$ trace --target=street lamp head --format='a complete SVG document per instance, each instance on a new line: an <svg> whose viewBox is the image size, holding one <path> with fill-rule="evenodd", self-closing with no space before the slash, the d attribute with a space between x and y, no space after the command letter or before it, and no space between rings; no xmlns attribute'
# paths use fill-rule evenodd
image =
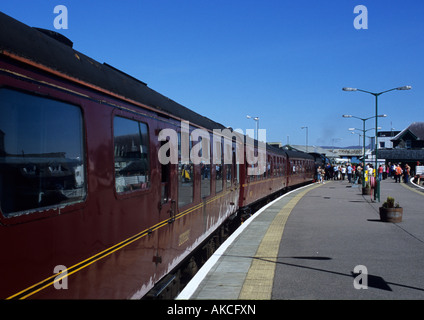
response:
<svg viewBox="0 0 424 320"><path fill-rule="evenodd" d="M258 121L259 119L259 117L254 117L252 118L252 116L248 115L245 117L248 119L254 119L252 120Z"/></svg>
<svg viewBox="0 0 424 320"><path fill-rule="evenodd" d="M387 117L387 115L385 114L381 114L383 115L378 115L378 117Z"/></svg>
<svg viewBox="0 0 424 320"><path fill-rule="evenodd" d="M404 86L396 88L398 90L408 90L412 89L412 86Z"/></svg>
<svg viewBox="0 0 424 320"><path fill-rule="evenodd" d="M341 89L344 91L356 91L359 89L355 88L345 87Z"/></svg>
<svg viewBox="0 0 424 320"><path fill-rule="evenodd" d="M348 130L352 131L356 129L354 128L349 128Z"/></svg>
<svg viewBox="0 0 424 320"><path fill-rule="evenodd" d="M342 117L346 118L350 118L353 116L351 115L342 115Z"/></svg>

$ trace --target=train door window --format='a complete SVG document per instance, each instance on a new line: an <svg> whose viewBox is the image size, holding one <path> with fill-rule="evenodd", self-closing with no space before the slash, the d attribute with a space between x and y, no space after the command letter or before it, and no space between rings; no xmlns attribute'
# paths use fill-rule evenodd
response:
<svg viewBox="0 0 424 320"><path fill-rule="evenodd" d="M268 158L267 165L266 171L267 169L267 177L269 178L271 177L272 163L272 158L269 154Z"/></svg>
<svg viewBox="0 0 424 320"><path fill-rule="evenodd" d="M202 198L207 197L211 194L211 165L203 162L201 164L201 196Z"/></svg>
<svg viewBox="0 0 424 320"><path fill-rule="evenodd" d="M240 180L239 174L240 175L239 169L240 169L238 161L236 154L236 151L233 151L232 161L233 165L234 177L235 184L238 185ZM233 143L233 150L236 150L236 145L237 144Z"/></svg>
<svg viewBox="0 0 424 320"><path fill-rule="evenodd" d="M163 204L168 202L169 201L170 191L170 175L171 167L170 169L171 163L169 162L166 164L161 164L161 203ZM168 142L162 140L161 144L162 146ZM170 155L170 150L168 150L166 156L169 157Z"/></svg>
<svg viewBox="0 0 424 320"><path fill-rule="evenodd" d="M226 184L226 188L227 188L231 187L232 181L232 164L226 164L225 167Z"/></svg>
<svg viewBox="0 0 424 320"><path fill-rule="evenodd" d="M222 142L222 138L220 142L216 141L214 141L215 145L214 151L215 153L214 157L215 175L215 180L216 184L215 191L217 193L222 191L223 189L223 161Z"/></svg>
<svg viewBox="0 0 424 320"><path fill-rule="evenodd" d="M114 117L114 140L115 170L115 185L117 193L122 193L136 190L147 189L150 185L149 140L148 128L146 124L141 122L120 117Z"/></svg>
<svg viewBox="0 0 424 320"><path fill-rule="evenodd" d="M209 164L205 161L201 161L200 165L201 167L201 197L204 198L210 196L211 192L211 173L210 154L210 150L209 150L208 155L209 153ZM210 148L210 144L206 144L202 144L202 149L200 149L200 156L203 156L203 147L206 147L206 145L209 145L209 149ZM200 137L198 143L202 143L203 141L202 137Z"/></svg>
<svg viewBox="0 0 424 320"><path fill-rule="evenodd" d="M279 169L279 176L283 176L284 174L284 158L280 158L279 163L280 168Z"/></svg>
<svg viewBox="0 0 424 320"><path fill-rule="evenodd" d="M277 177L281 175L281 159L282 158L278 157L276 159L276 169L275 174Z"/></svg>
<svg viewBox="0 0 424 320"><path fill-rule="evenodd" d="M232 184L232 174L233 176L232 168L233 164L232 160L232 141L224 137L223 142L224 140L223 149L223 161L225 169L225 182L226 188L230 188Z"/></svg>
<svg viewBox="0 0 424 320"><path fill-rule="evenodd" d="M178 206L182 207L193 202L194 182L194 167L190 160L182 159L181 150L182 152L181 145L181 133L178 133L179 158L178 169ZM192 144L191 138L189 141L189 152L190 152Z"/></svg>
<svg viewBox="0 0 424 320"><path fill-rule="evenodd" d="M7 217L15 216L44 208L49 208L60 205L83 201L86 195L85 165L83 148L83 120L80 108L66 103L9 89L3 88L0 91L0 205L2 213Z"/></svg>

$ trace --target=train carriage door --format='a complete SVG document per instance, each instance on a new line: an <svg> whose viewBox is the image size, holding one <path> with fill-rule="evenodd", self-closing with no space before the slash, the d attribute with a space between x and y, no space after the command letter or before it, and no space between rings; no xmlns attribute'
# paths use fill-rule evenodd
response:
<svg viewBox="0 0 424 320"><path fill-rule="evenodd" d="M121 271L122 279L131 278L136 274L138 279L144 283L148 283L154 274L156 269L155 261L158 234L152 231L144 234L144 230L151 230L160 222L157 213L157 204L150 199L157 189L156 168L156 160L152 145L155 141L152 135L151 124L148 119L119 110L115 110L113 120L113 153L116 205L112 208L114 213L111 217L113 225L113 230L119 230L128 237L133 237L138 234L143 236L123 250L119 251L123 260L131 261L131 265L126 265ZM103 154L98 154L98 161L105 161ZM105 214L103 220L110 217ZM104 199L108 204L110 199Z"/></svg>
<svg viewBox="0 0 424 320"><path fill-rule="evenodd" d="M176 217L178 209L178 142L177 129L173 127L169 128L156 129L157 157L157 176L154 192L149 200L152 202L155 201L155 205L158 210L156 214L158 218L158 224L153 228L153 232L157 234L156 252L152 259L155 266L155 282L161 279L167 274L170 261L172 261L172 256L176 254L174 250L175 244L174 235L177 222ZM149 296L155 298L163 294L162 290L156 290L159 286L156 289L150 292Z"/></svg>
<svg viewBox="0 0 424 320"><path fill-rule="evenodd" d="M160 167L160 199L159 206L161 221L163 220L170 219L171 222L174 218L177 212L176 203L177 201L176 196L176 192L173 181L175 181L176 169L176 164L172 164L171 158L172 142L168 140L166 141L161 141L161 150L163 150L165 158L170 161L159 161ZM171 144L168 147L167 144Z"/></svg>
<svg viewBox="0 0 424 320"><path fill-rule="evenodd" d="M238 187L240 180L240 161L239 156L237 153L238 151L237 142L233 141L233 145L232 150L233 150L232 159L233 168L232 169L234 173L233 176L233 181L235 186Z"/></svg>

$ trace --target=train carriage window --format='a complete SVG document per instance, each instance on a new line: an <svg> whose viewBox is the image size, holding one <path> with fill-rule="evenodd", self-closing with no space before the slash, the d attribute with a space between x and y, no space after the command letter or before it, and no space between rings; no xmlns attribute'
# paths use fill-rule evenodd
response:
<svg viewBox="0 0 424 320"><path fill-rule="evenodd" d="M0 91L0 204L2 212L6 217L14 216L43 208L47 208L85 200L86 194L83 143L83 121L81 111L79 107L62 102L9 89L3 88Z"/></svg>
<svg viewBox="0 0 424 320"><path fill-rule="evenodd" d="M120 193L148 188L150 184L149 143L148 126L144 123L120 117L114 117L114 143L115 165L115 183L116 191Z"/></svg>
<svg viewBox="0 0 424 320"><path fill-rule="evenodd" d="M217 154L214 154L215 178L216 183L215 188L215 192L218 193L222 191L223 189L223 181L224 169L223 164L224 160L223 149L222 138L220 142L215 142L215 146L214 151Z"/></svg>
<svg viewBox="0 0 424 320"><path fill-rule="evenodd" d="M202 198L210 196L211 192L211 165L203 162L201 164L201 196Z"/></svg>
<svg viewBox="0 0 424 320"><path fill-rule="evenodd" d="M232 164L225 164L226 185L226 188L230 188L232 183Z"/></svg>
<svg viewBox="0 0 424 320"><path fill-rule="evenodd" d="M181 134L182 133L178 133L179 156L178 173L178 206L182 207L193 202L194 196L193 198L194 190L194 167L193 163L189 160L183 158L187 157L187 155L182 155ZM189 154L192 147L192 142L190 137L189 140L189 149Z"/></svg>
<svg viewBox="0 0 424 320"><path fill-rule="evenodd" d="M199 156L202 157L204 156L209 158L209 160L205 161L201 161L200 165L201 175L201 181L200 185L201 191L201 197L204 198L210 196L211 192L211 172L210 155L211 157L210 148L210 144L209 142L205 142L201 136L198 143L202 144L201 145L201 148L199 152ZM209 151L208 149L207 152L203 153L203 148L206 148L209 147Z"/></svg>
<svg viewBox="0 0 424 320"><path fill-rule="evenodd" d="M234 174L233 172L234 179L233 177L235 185L238 185L240 180L240 174L239 169L240 171L238 160L236 154L236 145L237 144L233 143L233 161L232 159L233 164L233 168Z"/></svg>

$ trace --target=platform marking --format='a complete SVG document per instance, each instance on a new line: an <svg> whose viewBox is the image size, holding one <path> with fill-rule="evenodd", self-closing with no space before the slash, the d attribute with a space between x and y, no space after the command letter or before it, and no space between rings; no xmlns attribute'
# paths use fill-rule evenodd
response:
<svg viewBox="0 0 424 320"><path fill-rule="evenodd" d="M424 195L424 193L418 190L413 188L407 184L405 183L401 183L399 184L410 190L418 194L423 195ZM419 186L411 181L413 184L414 185L418 187L419 188L424 189L423 187Z"/></svg>
<svg viewBox="0 0 424 320"><path fill-rule="evenodd" d="M290 195L303 189L311 188L311 185L305 185L307 186L300 187L294 190L288 192L284 194L278 198L272 201L254 213L254 215L245 221L240 227L236 229L224 243L219 247L199 270L196 274L190 281L180 294L176 298L176 300L187 300L191 298L202 282L206 278L208 274L219 260L225 253L228 248L251 223L262 214L265 210L279 201L284 198Z"/></svg>
<svg viewBox="0 0 424 320"><path fill-rule="evenodd" d="M305 190L298 194L285 205L276 216L270 225L264 237L261 242L253 260L240 293L239 299L254 300L270 300L271 298L274 276L276 263L278 258L278 254L281 240L286 222L292 210L306 193L320 186L322 186L319 184Z"/></svg>

